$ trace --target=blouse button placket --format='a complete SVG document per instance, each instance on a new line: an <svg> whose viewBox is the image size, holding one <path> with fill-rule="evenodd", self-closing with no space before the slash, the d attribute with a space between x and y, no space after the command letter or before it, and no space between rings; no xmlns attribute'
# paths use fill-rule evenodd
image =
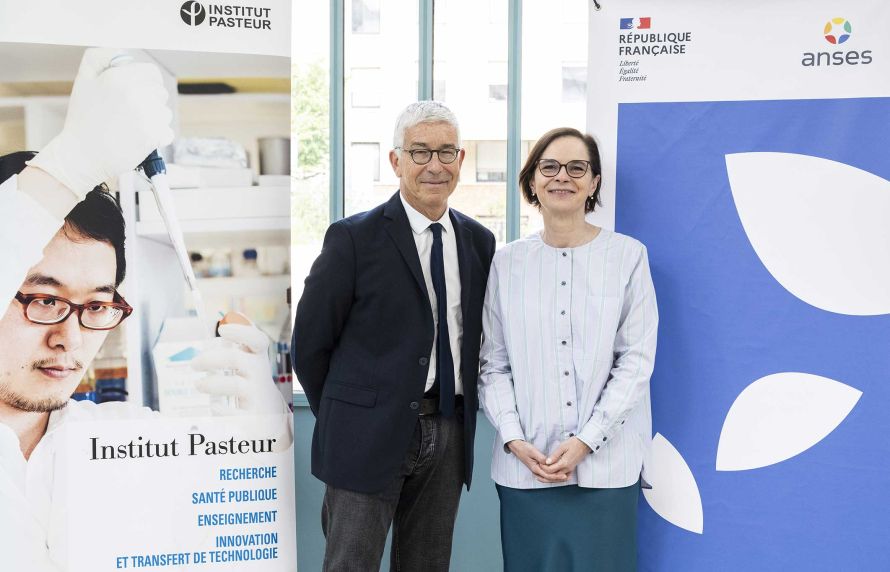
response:
<svg viewBox="0 0 890 572"><path fill-rule="evenodd" d="M577 417L577 408L571 405L577 400L572 345L572 259L571 252L567 250L560 250L556 258L556 274L555 281L557 308L561 309L560 314L556 319L556 342L557 362L559 374L558 381L562 398L562 407L566 412L565 417L574 427Z"/></svg>

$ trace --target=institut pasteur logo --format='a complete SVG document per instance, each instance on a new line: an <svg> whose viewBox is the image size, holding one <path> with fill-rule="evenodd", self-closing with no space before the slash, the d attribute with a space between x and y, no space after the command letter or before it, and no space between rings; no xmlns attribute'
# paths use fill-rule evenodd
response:
<svg viewBox="0 0 890 572"><path fill-rule="evenodd" d="M180 10L181 17L186 24L194 26L200 25L205 20L206 14L206 8L198 2L194 0L185 1Z"/></svg>
<svg viewBox="0 0 890 572"><path fill-rule="evenodd" d="M189 26L200 26L206 21L208 26L212 27L263 30L271 30L272 23L271 18L271 9L267 7L234 5L228 4L210 4L204 5L194 0L188 0L182 4L179 11L182 21Z"/></svg>

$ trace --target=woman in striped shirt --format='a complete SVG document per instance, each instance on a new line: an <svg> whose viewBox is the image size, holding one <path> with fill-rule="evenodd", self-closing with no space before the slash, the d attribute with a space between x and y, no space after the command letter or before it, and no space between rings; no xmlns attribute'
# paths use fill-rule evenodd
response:
<svg viewBox="0 0 890 572"><path fill-rule="evenodd" d="M491 471L501 500L501 526L505 571L620 571L636 569L636 510L641 478L651 442L649 382L654 363L657 328L657 307L645 247L633 238L589 224L584 217L598 205L601 167L598 148L593 138L569 127L549 131L534 146L519 176L523 196L541 211L545 229L508 245L496 253L490 271L483 318L484 335L479 386L481 404L497 432Z"/></svg>

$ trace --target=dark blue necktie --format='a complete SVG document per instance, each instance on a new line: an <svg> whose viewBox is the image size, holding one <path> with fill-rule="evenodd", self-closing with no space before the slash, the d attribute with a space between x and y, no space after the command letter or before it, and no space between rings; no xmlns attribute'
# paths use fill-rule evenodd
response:
<svg viewBox="0 0 890 572"><path fill-rule="evenodd" d="M438 223L434 223L429 226L433 234L433 243L431 251L430 266L431 277L437 300L437 308L438 322L436 352L436 375L434 384L439 388L439 404L440 412L448 418L454 414L455 388L454 369L447 318L447 296L444 264L442 234L443 226Z"/></svg>

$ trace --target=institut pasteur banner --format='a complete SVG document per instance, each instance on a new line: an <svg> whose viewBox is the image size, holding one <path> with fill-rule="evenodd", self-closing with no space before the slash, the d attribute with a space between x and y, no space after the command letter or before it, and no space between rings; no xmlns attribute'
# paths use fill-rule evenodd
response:
<svg viewBox="0 0 890 572"><path fill-rule="evenodd" d="M289 326L290 1L264 0L249 3L189 1L113 2L91 0L0 3L0 312L0 569L5 571L216 570L293 571L296 566L291 388L280 341ZM160 160L142 162L155 149Z"/></svg>
<svg viewBox="0 0 890 572"><path fill-rule="evenodd" d="M629 1L608 3L590 12L589 129L601 140L604 158L604 222L643 241L649 250L660 313L659 349L652 388L654 438L651 483L641 507L640 566L642 570L886 570L890 495L890 416L890 351L890 163L887 152L890 129L890 8L883 3L806 1L726 3Z"/></svg>

